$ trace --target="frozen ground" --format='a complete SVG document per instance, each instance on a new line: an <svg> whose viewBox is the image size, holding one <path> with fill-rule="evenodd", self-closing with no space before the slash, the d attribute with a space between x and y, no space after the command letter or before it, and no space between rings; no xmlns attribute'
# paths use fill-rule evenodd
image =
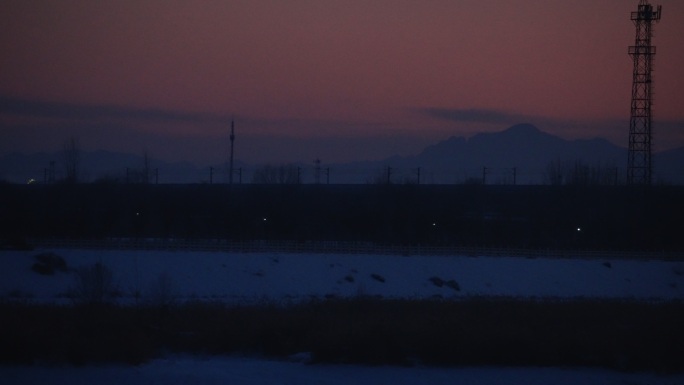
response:
<svg viewBox="0 0 684 385"><path fill-rule="evenodd" d="M610 259L601 260L488 257L448 257L265 253L237 254L197 252L105 251L56 249L46 250L0 252L0 299L57 303L71 303L66 295L75 285L74 269L101 263L112 269L114 286L119 293L117 301L131 304L137 291L142 301L152 297L162 288L178 300L205 300L232 303L252 303L262 301L288 302L332 296L345 297L368 295L389 298L459 298L476 295L509 296L528 298L564 298L585 297L651 300L684 299L684 262L649 261ZM129 384L295 384L299 385L316 384L471 384L538 384L665 385L684 384L684 375L664 376L648 373L623 373L597 369L529 368L416 368L309 365L300 363L229 357L170 357L139 366L54 367L50 366L16 367L0 367L0 384ZM45 276L31 271L37 253L52 251L64 258L71 271Z"/></svg>
<svg viewBox="0 0 684 385"><path fill-rule="evenodd" d="M438 385L443 384L492 385L510 385L515 384L538 385L672 385L684 383L684 375L664 376L647 373L623 373L597 369L527 368L505 368L493 367L471 368L430 368L370 367L335 365L307 365L300 363L284 362L242 358L222 357L201 358L193 357L178 357L159 360L137 367L130 366L66 367L0 367L0 377L5 385L23 384L86 385L94 384L159 385L199 384L294 385L391 384L395 385L412 384Z"/></svg>
<svg viewBox="0 0 684 385"><path fill-rule="evenodd" d="M587 297L638 299L684 299L684 262L607 259L560 259L505 257L478 257L456 256L450 257L264 253L231 254L214 252L121 251L55 249L27 251L0 251L0 298L48 302L68 302L67 295L74 286L75 279L73 271L46 276L31 271L37 253L51 251L64 258L70 270L100 262L113 271L113 285L121 303L132 303L137 292L141 301L159 292L161 285L166 295L172 295L179 300L205 300L239 303L265 301L285 302L327 297L378 296L386 298L457 298L477 295L534 298L562 298Z"/></svg>

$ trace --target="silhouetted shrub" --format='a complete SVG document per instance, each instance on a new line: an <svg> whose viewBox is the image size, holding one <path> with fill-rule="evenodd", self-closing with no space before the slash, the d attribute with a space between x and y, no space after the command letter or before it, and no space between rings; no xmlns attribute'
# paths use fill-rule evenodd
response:
<svg viewBox="0 0 684 385"><path fill-rule="evenodd" d="M372 273L371 276L371 278L379 282L384 283L386 281L384 277L378 274L374 273Z"/></svg>
<svg viewBox="0 0 684 385"><path fill-rule="evenodd" d="M444 286L444 280L436 276L434 276L429 279L433 284L434 285L441 288L442 287Z"/></svg>
<svg viewBox="0 0 684 385"><path fill-rule="evenodd" d="M35 255L36 262L32 266L32 270L37 273L44 275L53 275L57 271L64 272L68 271L66 261L62 257L52 252L47 252Z"/></svg>
<svg viewBox="0 0 684 385"><path fill-rule="evenodd" d="M148 293L148 299L151 305L159 307L168 307L174 304L178 297L178 293L175 281L171 277L168 273L161 273L152 284Z"/></svg>
<svg viewBox="0 0 684 385"><path fill-rule="evenodd" d="M33 250L33 248L26 240L22 238L14 237L15 238L3 239L0 240L0 250Z"/></svg>
<svg viewBox="0 0 684 385"><path fill-rule="evenodd" d="M86 266L78 268L75 272L75 285L73 289L73 295L75 300L79 303L89 305L102 304L108 301L115 293L113 283L113 272L105 265L99 262L91 266Z"/></svg>
<svg viewBox="0 0 684 385"><path fill-rule="evenodd" d="M460 291L460 285L454 280L449 280L444 283L446 286L456 291Z"/></svg>
<svg viewBox="0 0 684 385"><path fill-rule="evenodd" d="M55 271L54 270L54 269L49 266L42 264L38 262L36 262L32 265L31 270L39 274L44 275L53 275Z"/></svg>

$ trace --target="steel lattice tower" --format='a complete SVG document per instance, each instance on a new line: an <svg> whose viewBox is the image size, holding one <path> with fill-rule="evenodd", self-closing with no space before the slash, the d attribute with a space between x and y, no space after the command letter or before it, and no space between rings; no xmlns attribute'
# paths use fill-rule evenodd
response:
<svg viewBox="0 0 684 385"><path fill-rule="evenodd" d="M640 0L637 11L631 13L631 18L636 28L636 34L635 45L629 47L628 51L633 60L633 78L631 104L631 114L629 138L627 184L650 184L652 177L651 150L652 135L651 128L652 123L653 81L652 73L654 56L656 52L656 47L650 44L653 33L653 23L660 20L662 7L658 6L656 10L645 0Z"/></svg>

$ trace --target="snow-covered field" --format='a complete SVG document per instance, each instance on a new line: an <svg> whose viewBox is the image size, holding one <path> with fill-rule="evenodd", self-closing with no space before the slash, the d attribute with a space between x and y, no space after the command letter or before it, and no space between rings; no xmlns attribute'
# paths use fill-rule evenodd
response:
<svg viewBox="0 0 684 385"><path fill-rule="evenodd" d="M172 294L177 300L207 300L231 303L249 303L261 301L285 302L327 297L378 296L385 298L458 298L468 296L507 296L531 298L563 298L586 297L669 300L684 298L684 262L607 259L567 259L503 257L479 257L457 256L450 257L320 254L259 253L230 254L214 252L123 251L54 249L27 251L0 251L0 298L29 300L40 302L64 302L75 283L74 269L101 263L113 272L112 282L121 303L132 303L137 293L140 301L158 292L161 284L166 295ZM64 258L70 271L46 275L37 274L31 270L36 254L51 251Z"/></svg>
<svg viewBox="0 0 684 385"><path fill-rule="evenodd" d="M0 299L69 304L68 294L75 286L75 269L100 263L111 269L117 301L124 304L139 300L152 299L161 290L179 300L202 300L232 303L253 303L263 301L286 303L313 298L367 296L379 296L385 298L462 298L470 296L510 296L528 298L568 298L583 297L658 300L684 299L684 262L609 259L601 260L454 256L448 257L265 253L235 254L199 252L111 251L56 249L0 252ZM172 357L159 359L138 367L113 365L77 368L64 366L0 367L0 384L264 384L431 384L604 384L626 385L684 384L684 375L664 376L648 373L625 373L594 369L484 367L480 368L372 367L333 365L307 365L303 363L234 357ZM69 271L44 276L32 271L36 253L52 251L66 260Z"/></svg>

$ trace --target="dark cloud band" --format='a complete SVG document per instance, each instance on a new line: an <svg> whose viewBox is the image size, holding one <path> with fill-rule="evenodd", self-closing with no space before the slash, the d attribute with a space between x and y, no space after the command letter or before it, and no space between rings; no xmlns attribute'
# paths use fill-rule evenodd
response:
<svg viewBox="0 0 684 385"><path fill-rule="evenodd" d="M152 122L156 121L197 122L225 122L227 118L216 115L204 113L192 113L160 109L145 109L108 105L92 105L42 101L0 96L0 113L12 114L32 117L88 120L115 119L136 120Z"/></svg>
<svg viewBox="0 0 684 385"><path fill-rule="evenodd" d="M444 120L459 122L484 123L495 124L513 124L525 121L530 121L532 117L518 114L514 114L496 110L484 109L458 109L436 108L426 108L419 110L425 115Z"/></svg>

